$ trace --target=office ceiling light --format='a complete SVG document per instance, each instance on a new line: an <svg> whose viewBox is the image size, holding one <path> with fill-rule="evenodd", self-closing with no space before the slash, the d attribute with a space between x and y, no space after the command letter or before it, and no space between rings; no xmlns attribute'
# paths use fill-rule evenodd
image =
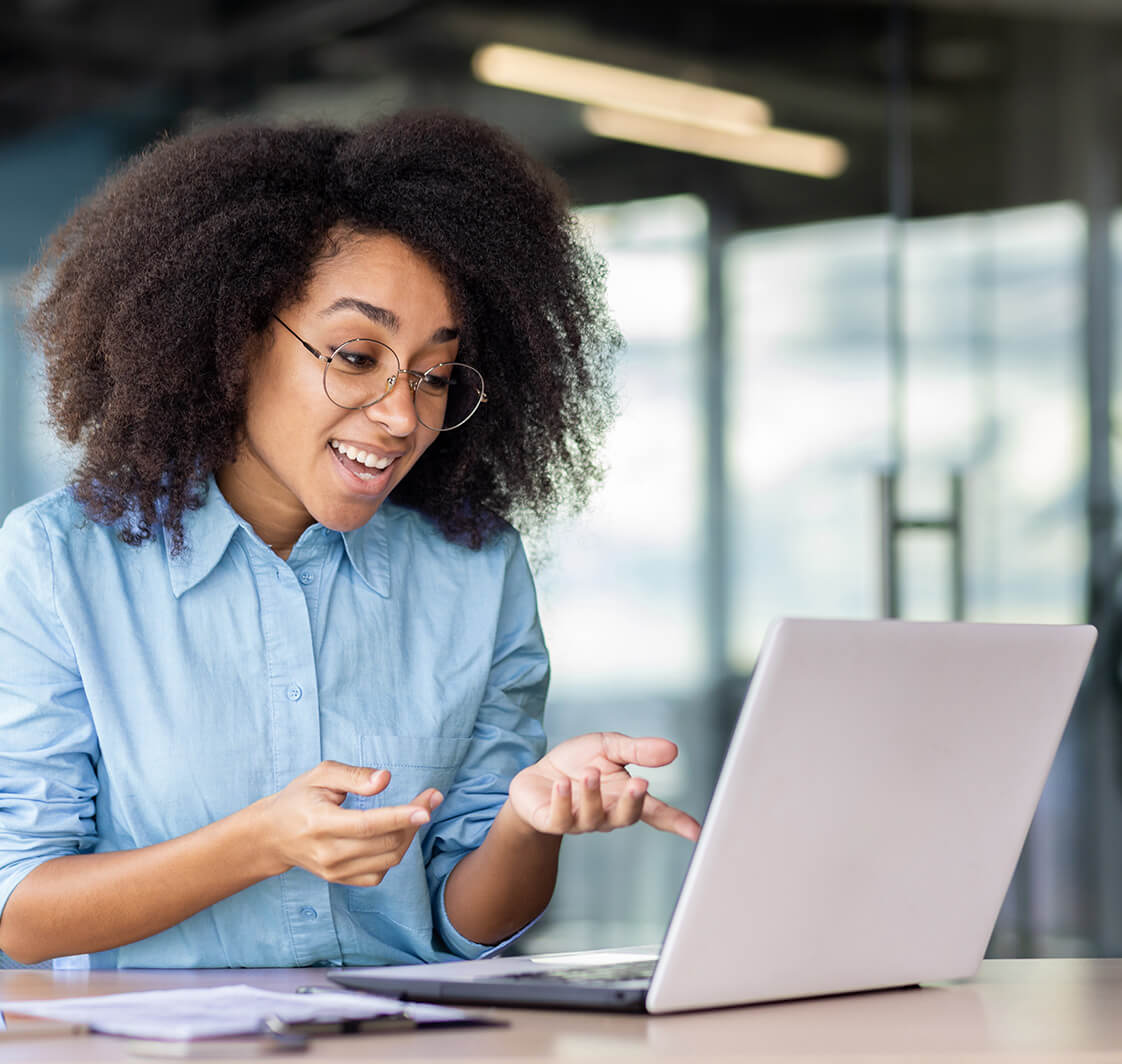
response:
<svg viewBox="0 0 1122 1064"><path fill-rule="evenodd" d="M582 116L585 129L598 136L821 178L835 178L844 171L849 161L845 145L833 138L767 126L749 133L735 134L603 107L585 107Z"/></svg>
<svg viewBox="0 0 1122 1064"><path fill-rule="evenodd" d="M770 110L764 102L751 96L611 65L505 44L489 44L478 49L472 58L472 69L477 79L485 83L582 103L626 110L641 115L729 132L741 132L767 125L770 121Z"/></svg>

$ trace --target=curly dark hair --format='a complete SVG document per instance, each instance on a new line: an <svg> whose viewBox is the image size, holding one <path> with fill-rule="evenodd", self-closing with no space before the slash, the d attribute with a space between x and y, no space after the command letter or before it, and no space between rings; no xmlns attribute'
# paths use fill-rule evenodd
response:
<svg viewBox="0 0 1122 1064"><path fill-rule="evenodd" d="M250 355L276 308L299 298L333 233L393 233L434 265L444 278L461 322L460 357L484 373L490 402L461 429L440 434L392 497L431 516L447 538L478 547L503 520L531 524L548 519L561 507L580 507L603 473L596 456L614 410L613 370L620 337L603 303L603 261L584 244L557 177L529 158L510 138L484 123L450 113L412 113L351 130L324 125L231 125L162 140L123 167L55 233L28 279L31 306L25 329L46 359L49 411L61 437L82 449L73 490L90 520L118 527L125 542L139 545L162 525L177 552L184 547L182 514L203 504L208 476L233 458L244 433Z"/></svg>

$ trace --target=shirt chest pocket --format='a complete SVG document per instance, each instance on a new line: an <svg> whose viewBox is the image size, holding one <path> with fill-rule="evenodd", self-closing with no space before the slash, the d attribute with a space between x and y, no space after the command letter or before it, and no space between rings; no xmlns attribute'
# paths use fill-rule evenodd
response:
<svg viewBox="0 0 1122 1064"><path fill-rule="evenodd" d="M378 808L408 803L422 791L432 786L446 795L471 744L470 738L372 735L361 738L362 764L373 769L384 768L391 772L391 782L382 793L369 797L350 795L345 805L357 808ZM431 927L431 912L427 879L418 839L414 839L399 865L392 867L378 887L346 887L347 907L356 912L376 912L396 923L409 928Z"/></svg>
<svg viewBox="0 0 1122 1064"><path fill-rule="evenodd" d="M470 746L471 738L457 738L425 736L368 735L361 738L362 764L373 769L385 768L391 772L391 781L385 790L372 798L359 799L367 808L403 804L411 800L425 788L435 787L445 794Z"/></svg>

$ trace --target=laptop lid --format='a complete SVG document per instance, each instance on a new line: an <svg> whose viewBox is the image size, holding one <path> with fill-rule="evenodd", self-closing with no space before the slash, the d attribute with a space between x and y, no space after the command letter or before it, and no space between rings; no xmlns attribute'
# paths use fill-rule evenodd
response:
<svg viewBox="0 0 1122 1064"><path fill-rule="evenodd" d="M978 970L1097 635L1092 627L923 622L783 619L769 629L648 993L647 1010L658 1012L876 988L970 976Z"/></svg>
<svg viewBox="0 0 1122 1064"><path fill-rule="evenodd" d="M415 1000L634 1009L658 1013L879 988L970 976L980 963L1093 646L1096 631L1089 626L781 619L770 627L649 987L556 986L523 976L534 969L613 962L612 950L557 958L510 958L361 970L330 976L345 985Z"/></svg>

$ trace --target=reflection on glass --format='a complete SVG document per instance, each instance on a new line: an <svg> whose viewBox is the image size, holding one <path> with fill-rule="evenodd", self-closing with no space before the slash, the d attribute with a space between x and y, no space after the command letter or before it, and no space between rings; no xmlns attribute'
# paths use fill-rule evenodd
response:
<svg viewBox="0 0 1122 1064"><path fill-rule="evenodd" d="M906 342L900 416L902 517L945 517L948 477L959 470L965 477L966 612L969 619L1061 622L1080 619L1086 546L1082 523L1082 481L1086 463L1080 346L1082 219L1071 204L912 222L904 231L903 302ZM888 328L891 221L880 217L749 234L734 240L728 259L731 409L729 440L734 562L733 660L737 668L750 668L768 620L779 613L874 617L879 609L879 516L875 477L893 463L894 399ZM932 618L947 617L950 580L949 551L917 543L902 549L905 614Z"/></svg>
<svg viewBox="0 0 1122 1064"><path fill-rule="evenodd" d="M554 532L536 576L554 674L546 722L552 740L599 728L666 736L679 742L680 759L667 768L640 773L651 781L651 793L702 814L710 785L705 768L711 740L703 691L706 656L703 644L702 519L705 477L703 415L706 212L696 199L679 197L588 210L581 215L591 239L609 263L608 300L628 344L620 359L620 415L606 446L607 479L587 513ZM518 945L526 951L546 951L660 941L693 847L681 840L643 827L567 842L556 895L545 919Z"/></svg>
<svg viewBox="0 0 1122 1064"><path fill-rule="evenodd" d="M878 611L877 473L890 457L890 388L887 324L889 221L873 218L749 234L733 240L727 256L729 375L728 459L733 563L731 641L734 668L749 671L770 618L783 614L871 617Z"/></svg>
<svg viewBox="0 0 1122 1064"><path fill-rule="evenodd" d="M702 681L705 657L701 641L701 518L704 483L702 407L706 215L698 201L688 196L586 210L581 216L591 239L608 261L608 301L626 340L619 373L620 415L606 444L607 479L585 514L555 531L550 538L550 561L538 571L542 613L553 661L553 690L556 698L683 694L694 691Z"/></svg>

